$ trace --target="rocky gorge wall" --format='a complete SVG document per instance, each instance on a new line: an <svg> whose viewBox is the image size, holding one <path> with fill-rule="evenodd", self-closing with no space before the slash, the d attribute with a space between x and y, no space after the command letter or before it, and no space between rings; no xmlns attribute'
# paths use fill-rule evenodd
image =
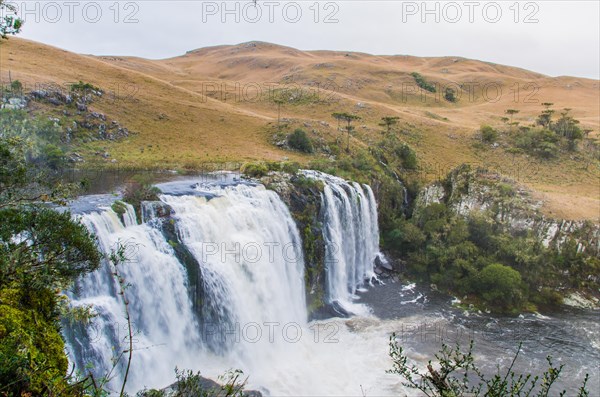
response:
<svg viewBox="0 0 600 397"><path fill-rule="evenodd" d="M560 248L568 238L576 239L579 251L584 251L589 254L596 255L600 252L600 225L588 220L571 220L555 219L545 216L541 211L542 202L534 199L529 190L513 181L481 169L473 169L468 166L461 166L450 173L446 180L431 184L422 189L414 203L414 216L416 216L427 206L434 203L443 203L454 213L465 216L475 213L487 214L497 221L505 225L514 233L525 233L530 231L547 247L553 247Z"/></svg>

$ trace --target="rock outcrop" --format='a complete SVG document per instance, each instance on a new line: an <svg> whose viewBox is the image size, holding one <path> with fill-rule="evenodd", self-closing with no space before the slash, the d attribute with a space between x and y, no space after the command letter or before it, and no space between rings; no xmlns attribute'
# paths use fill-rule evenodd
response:
<svg viewBox="0 0 600 397"><path fill-rule="evenodd" d="M432 203L443 203L454 213L465 216L474 213L486 213L497 221L504 224L514 233L524 233L530 231L547 247L560 247L567 239L572 238L577 241L579 250L598 255L600 251L600 226L591 221L582 221L555 219L545 216L540 210L542 203L533 198L530 191L513 181L482 169L473 169L469 166L464 165L452 171L445 181L434 183L424 188L417 197L415 204L414 215L418 216L421 210Z"/></svg>

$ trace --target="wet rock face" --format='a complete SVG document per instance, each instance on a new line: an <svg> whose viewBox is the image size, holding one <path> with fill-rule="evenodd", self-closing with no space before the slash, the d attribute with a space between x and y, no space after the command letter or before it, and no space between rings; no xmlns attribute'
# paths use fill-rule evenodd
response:
<svg viewBox="0 0 600 397"><path fill-rule="evenodd" d="M342 315L334 308L326 308L325 295L325 243L323 237L323 219L321 195L323 187L319 182L308 180L302 176L293 176L282 173L273 173L261 180L265 186L277 192L288 207L295 221L302 238L305 264L305 286L310 319L324 318Z"/></svg>

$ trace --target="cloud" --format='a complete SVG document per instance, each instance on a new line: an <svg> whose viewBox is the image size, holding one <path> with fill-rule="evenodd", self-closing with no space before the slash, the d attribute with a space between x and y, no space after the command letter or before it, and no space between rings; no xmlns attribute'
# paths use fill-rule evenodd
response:
<svg viewBox="0 0 600 397"><path fill-rule="evenodd" d="M455 1L427 2L349 0L345 1L250 1L174 1L156 0L134 1L15 1L27 20L21 36L77 52L101 55L131 55L156 59L176 56L200 47L260 40L305 49L320 49L364 52L378 54L406 54L420 56L460 56L522 67L550 75L570 75L593 78L600 78L599 3L590 1L482 2Z"/></svg>

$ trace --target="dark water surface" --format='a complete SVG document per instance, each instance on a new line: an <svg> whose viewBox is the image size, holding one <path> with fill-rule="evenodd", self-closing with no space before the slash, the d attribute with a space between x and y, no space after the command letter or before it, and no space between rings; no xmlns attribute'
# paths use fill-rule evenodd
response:
<svg viewBox="0 0 600 397"><path fill-rule="evenodd" d="M452 346L459 342L465 349L473 339L476 362L487 374L495 373L499 364L502 374L510 364L521 342L522 348L514 368L516 372L541 374L548 367L546 357L550 354L555 365L564 364L564 369L551 395L558 395L563 389L567 391L567 396L575 395L587 372L591 375L587 386L591 396L600 396L600 311L565 308L548 315L526 314L514 317L498 316L477 312L467 312L452 305L452 298L414 285L390 282L385 285L374 287L362 294L360 301L368 304L376 316L383 320L399 320L396 333L402 345L412 351L431 357L440 349L442 342Z"/></svg>

